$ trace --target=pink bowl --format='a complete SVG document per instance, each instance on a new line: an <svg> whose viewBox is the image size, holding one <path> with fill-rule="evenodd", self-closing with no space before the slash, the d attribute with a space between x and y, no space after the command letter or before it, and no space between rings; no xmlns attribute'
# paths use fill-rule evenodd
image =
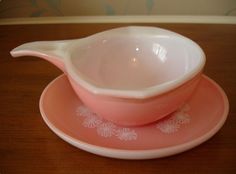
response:
<svg viewBox="0 0 236 174"><path fill-rule="evenodd" d="M60 68L66 73L73 88L82 101L92 110L99 115L118 124L131 126L136 125L143 125L160 119L172 112L185 103L194 91L201 77L201 73L205 63L205 56L202 50L196 43L185 37L176 33L163 29L152 27L124 27L106 31L81 39L61 41L34 42L24 44L12 50L11 53L14 57L25 55L34 55L48 60Z"/></svg>

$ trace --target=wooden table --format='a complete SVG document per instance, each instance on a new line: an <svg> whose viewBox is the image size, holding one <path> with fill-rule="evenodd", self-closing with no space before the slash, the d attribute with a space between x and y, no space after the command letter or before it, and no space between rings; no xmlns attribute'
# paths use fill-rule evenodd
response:
<svg viewBox="0 0 236 174"><path fill-rule="evenodd" d="M31 57L11 58L9 51L16 46L25 42L40 40L53 40L79 38L110 28L127 25L127 24L60 24L56 25L28 25L0 26L0 91L1 95L0 100L0 174L6 174L13 173L17 174L26 173L60 173L70 174L75 173L132 173L136 174L143 173L220 173L236 173L236 62L236 25L217 25L195 24L149 24L172 30L182 34L196 41L204 50L207 56L207 63L205 69L205 74L212 78L221 85L229 97L230 105L230 112L227 121L223 127L213 138L199 146L191 150L181 154L161 159L132 161L112 159L94 155L76 148L63 141L52 132L46 125L41 118L38 106L40 94L49 82L62 73L61 71L46 61L36 58Z"/></svg>

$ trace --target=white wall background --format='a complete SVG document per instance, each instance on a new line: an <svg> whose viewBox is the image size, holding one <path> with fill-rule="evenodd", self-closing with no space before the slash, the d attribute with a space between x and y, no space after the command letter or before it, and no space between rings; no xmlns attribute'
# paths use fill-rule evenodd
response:
<svg viewBox="0 0 236 174"><path fill-rule="evenodd" d="M98 16L105 15L109 16L116 15L203 15L226 16L236 16L236 0L18 0L20 1L12 0L0 0L0 18L32 17L57 16Z"/></svg>

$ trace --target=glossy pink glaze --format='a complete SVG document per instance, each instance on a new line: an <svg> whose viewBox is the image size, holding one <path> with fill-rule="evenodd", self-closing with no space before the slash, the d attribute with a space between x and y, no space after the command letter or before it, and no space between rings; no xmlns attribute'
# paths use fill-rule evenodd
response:
<svg viewBox="0 0 236 174"><path fill-rule="evenodd" d="M93 119L94 115L91 112L77 111L84 107L82 102L76 95L69 84L65 75L59 77L48 85L44 91L40 99L40 111L45 122L56 134L69 143L79 148L92 153L108 157L127 159L146 159L164 157L182 152L192 148L202 143L212 137L223 125L227 117L229 107L227 97L221 88L214 82L205 76L201 80L198 87L192 97L186 104L189 107L185 107L176 113L180 113L180 122L176 123L172 121L168 123L168 120L173 116L171 115L159 121L145 126L135 127L124 127L113 124L99 118L100 122ZM102 129L106 123L109 123L109 128L108 134L101 134ZM122 130L130 133L131 136L120 136ZM168 129L164 129L166 124ZM103 129L106 132L108 129ZM89 123L86 119L90 120Z"/></svg>
<svg viewBox="0 0 236 174"><path fill-rule="evenodd" d="M11 51L12 56L16 57L26 55L37 56L45 59L51 62L61 69L68 77L74 90L84 103L96 113L100 116L119 124L132 126L143 125L158 120L174 111L179 107L190 97L197 85L203 68L205 63L205 55L201 48L195 43L189 39L176 33L156 27L137 27L133 26L114 29L102 32L85 38L79 39L59 41L43 41L27 43L19 46Z"/></svg>
<svg viewBox="0 0 236 174"><path fill-rule="evenodd" d="M197 86L197 84L201 78L201 74L195 77L191 80L178 88L167 93L146 99L130 99L113 97L105 96L98 95L91 93L78 84L69 76L70 82L74 90L79 97L84 103L87 106L94 111L100 116L117 124L129 126L133 126L142 125L153 122L164 117L165 116L174 111L178 108L190 97Z"/></svg>

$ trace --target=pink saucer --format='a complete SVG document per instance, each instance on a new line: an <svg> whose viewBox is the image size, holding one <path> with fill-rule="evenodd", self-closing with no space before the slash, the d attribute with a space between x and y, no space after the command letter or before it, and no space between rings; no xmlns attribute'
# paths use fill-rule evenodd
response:
<svg viewBox="0 0 236 174"><path fill-rule="evenodd" d="M190 149L202 143L212 137L223 125L227 117L229 106L227 97L221 88L213 81L207 77L203 76L198 88L190 100L176 112L157 122L141 127L122 127L114 124L101 118L89 110L77 97L70 85L66 76L61 75L50 83L43 92L40 101L40 111L44 120L51 130L64 140L77 147L86 151L99 155L108 157L124 159L145 159L158 158L173 155Z"/></svg>

